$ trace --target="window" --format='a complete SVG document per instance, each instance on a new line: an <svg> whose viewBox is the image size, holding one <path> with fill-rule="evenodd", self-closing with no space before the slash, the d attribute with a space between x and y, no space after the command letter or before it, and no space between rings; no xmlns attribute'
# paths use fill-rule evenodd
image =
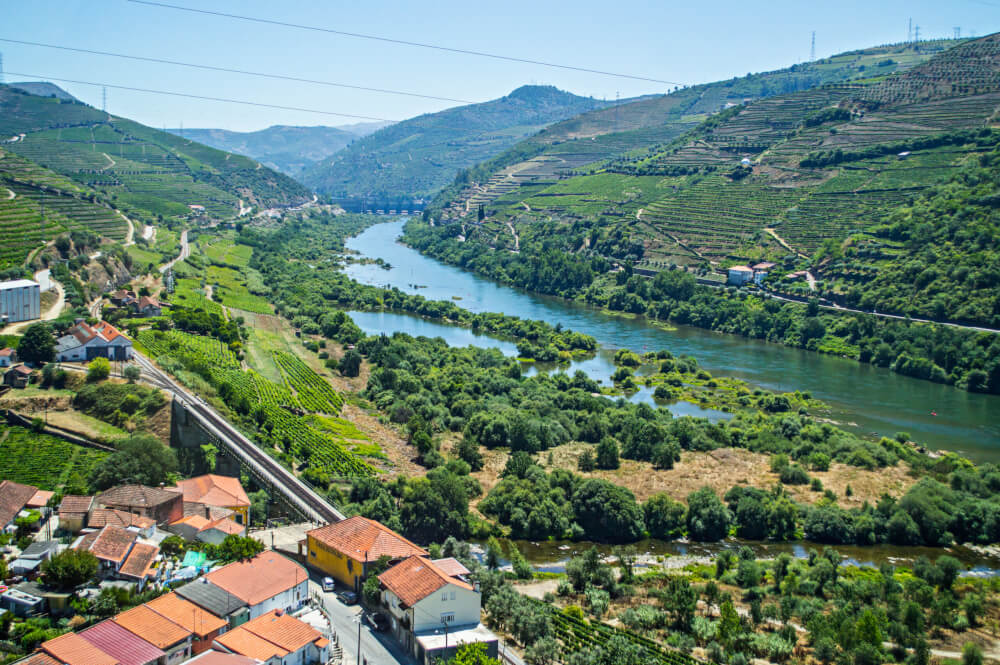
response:
<svg viewBox="0 0 1000 665"><path fill-rule="evenodd" d="M455 591L451 591L450 594L450 600L453 601L456 599L456 595Z"/></svg>
<svg viewBox="0 0 1000 665"><path fill-rule="evenodd" d="M447 612L441 614L441 622L447 624L454 623L455 619L455 615L454 612Z"/></svg>
<svg viewBox="0 0 1000 665"><path fill-rule="evenodd" d="M441 599L444 603L445 602L448 600L448 595L447 591L443 591L441 595L442 596Z"/></svg>

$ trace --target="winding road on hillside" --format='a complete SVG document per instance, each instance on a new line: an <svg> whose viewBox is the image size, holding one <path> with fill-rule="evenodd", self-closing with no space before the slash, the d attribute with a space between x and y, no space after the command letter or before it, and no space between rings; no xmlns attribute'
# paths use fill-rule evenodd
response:
<svg viewBox="0 0 1000 665"><path fill-rule="evenodd" d="M194 418L203 429L220 442L244 465L248 467L268 487L275 488L299 511L311 521L325 523L341 521L346 517L311 488L240 432L199 397L189 392L170 376L158 368L142 354L135 352L133 357L147 381L171 392L187 410L188 415Z"/></svg>
<svg viewBox="0 0 1000 665"><path fill-rule="evenodd" d="M180 239L181 249L179 255L159 268L160 273L164 273L171 268L176 262L184 260L190 256L190 247L188 241L188 231L184 230L181 234Z"/></svg>

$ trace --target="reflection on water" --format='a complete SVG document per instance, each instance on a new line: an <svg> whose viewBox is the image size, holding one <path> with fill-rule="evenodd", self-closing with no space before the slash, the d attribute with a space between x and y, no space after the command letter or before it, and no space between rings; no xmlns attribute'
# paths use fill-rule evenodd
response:
<svg viewBox="0 0 1000 665"><path fill-rule="evenodd" d="M463 270L432 260L396 242L404 222L377 224L346 243L348 247L370 258L383 258L393 266L390 271L375 265L352 264L344 270L354 279L369 284L394 287L432 299L450 300L457 295L457 304L471 311L502 312L530 319L542 320L594 336L605 349L629 348L639 353L666 348L676 355L691 354L710 372L737 377L764 388L781 391L804 390L832 406L834 418L859 432L890 436L899 431L909 432L914 439L936 448L955 450L979 460L1000 461L1000 396L973 394L934 383L912 379L857 362L684 326L670 332L650 325L646 321L610 315L589 306L501 286ZM594 378L604 375L609 356L600 354L578 366Z"/></svg>

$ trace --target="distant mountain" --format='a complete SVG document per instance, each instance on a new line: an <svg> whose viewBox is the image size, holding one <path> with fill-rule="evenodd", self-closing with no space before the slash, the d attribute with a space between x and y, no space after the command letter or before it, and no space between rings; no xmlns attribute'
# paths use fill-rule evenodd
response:
<svg viewBox="0 0 1000 665"><path fill-rule="evenodd" d="M483 103L457 107L396 123L361 139L303 172L300 177L305 184L324 194L339 197L372 196L382 198L406 196L430 196L451 182L459 170L493 157L524 138L555 122L592 110L609 106L608 102L574 95L551 86L523 86L502 98Z"/></svg>
<svg viewBox="0 0 1000 665"><path fill-rule="evenodd" d="M366 130L359 125L348 125L343 128L324 126L297 126L275 125L262 130L251 132L238 132L221 129L167 129L172 133L220 149L252 157L267 166L292 176L296 176L305 169L340 150L364 134L358 134ZM368 126L382 123L363 123ZM367 131L373 131L380 127L376 126Z"/></svg>
<svg viewBox="0 0 1000 665"><path fill-rule="evenodd" d="M73 101L79 101L73 96L58 86L48 82L41 81L39 82L16 82L8 84L9 87L17 89L33 95L45 97L54 97L62 100Z"/></svg>
<svg viewBox="0 0 1000 665"><path fill-rule="evenodd" d="M374 122L355 123L337 126L334 128L354 134L359 137L366 136L388 126L395 124L391 121L378 121Z"/></svg>

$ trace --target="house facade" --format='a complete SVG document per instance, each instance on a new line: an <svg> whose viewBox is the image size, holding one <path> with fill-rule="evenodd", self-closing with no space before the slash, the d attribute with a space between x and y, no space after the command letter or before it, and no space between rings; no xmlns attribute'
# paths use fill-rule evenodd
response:
<svg viewBox="0 0 1000 665"><path fill-rule="evenodd" d="M57 362L88 362L98 357L104 357L113 360L123 361L131 359L133 353L132 342L109 323L103 321L92 326L79 319L75 325L66 330L65 334L57 339L55 351Z"/></svg>
<svg viewBox="0 0 1000 665"><path fill-rule="evenodd" d="M246 603L249 618L253 619L274 610L289 612L301 608L309 599L307 571L300 565L273 551L266 551L249 560L233 563L207 574L204 579Z"/></svg>

